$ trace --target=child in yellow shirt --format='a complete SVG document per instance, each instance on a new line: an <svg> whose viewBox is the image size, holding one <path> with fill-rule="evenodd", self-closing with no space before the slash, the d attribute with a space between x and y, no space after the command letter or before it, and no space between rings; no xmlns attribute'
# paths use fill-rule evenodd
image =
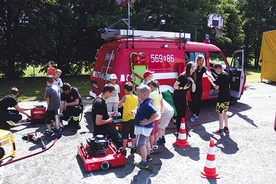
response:
<svg viewBox="0 0 276 184"><path fill-rule="evenodd" d="M123 150L122 154L126 155L126 148L127 142L129 135L129 133L132 140L131 154L136 152L135 143L134 125L134 121L135 117L133 113L132 114L132 110L135 110L138 106L138 98L137 96L133 94L133 84L130 82L126 82L124 86L125 95L122 98L118 105L119 109L121 107L123 107L123 111L122 120L123 121L122 126Z"/></svg>

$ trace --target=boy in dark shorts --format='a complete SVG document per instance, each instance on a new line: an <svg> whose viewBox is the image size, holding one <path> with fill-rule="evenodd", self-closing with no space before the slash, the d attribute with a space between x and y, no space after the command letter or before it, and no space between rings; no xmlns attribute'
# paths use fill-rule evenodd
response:
<svg viewBox="0 0 276 184"><path fill-rule="evenodd" d="M217 80L213 81L209 80L211 81L211 83L216 90L219 90L218 94L218 98L216 106L216 112L218 113L219 117L219 128L218 130L213 132L213 134L222 135L223 135L223 132L229 134L228 123L228 119L227 112L229 107L230 101L230 78L228 73L224 72L221 64L215 64L213 68L214 68L216 74L218 74L218 76Z"/></svg>
<svg viewBox="0 0 276 184"><path fill-rule="evenodd" d="M134 132L136 136L136 144L139 148L140 153L141 157L141 162L137 163L136 161L135 165L138 167L142 169L146 169L148 168L147 161L152 161L152 159L150 155L150 146L149 137L151 132L153 128L153 122L157 119L159 115L156 110L151 103L151 98L150 100L149 95L151 91L149 86L143 84L137 87L137 89L138 97L141 102L136 114L135 119L135 128Z"/></svg>
<svg viewBox="0 0 276 184"><path fill-rule="evenodd" d="M123 120L122 127L122 131L123 145L123 149L122 153L126 155L126 149L127 141L130 134L132 141L131 153L135 153L136 152L135 143L134 125L134 121L135 117L133 113L132 114L132 110L135 110L138 106L138 98L137 96L133 94L133 84L130 82L126 82L124 86L125 95L124 95L119 103L119 108L124 107L123 109L122 122Z"/></svg>
<svg viewBox="0 0 276 184"><path fill-rule="evenodd" d="M47 105L46 118L45 118L47 129L45 133L49 135L52 135L52 128L51 126L54 122L55 127L57 131L57 136L60 137L61 135L61 131L62 131L58 116L58 110L60 107L60 101L59 90L57 86L55 85L54 84L54 77L50 75L49 75L46 80L47 86L49 86L46 90L45 96L46 98Z"/></svg>

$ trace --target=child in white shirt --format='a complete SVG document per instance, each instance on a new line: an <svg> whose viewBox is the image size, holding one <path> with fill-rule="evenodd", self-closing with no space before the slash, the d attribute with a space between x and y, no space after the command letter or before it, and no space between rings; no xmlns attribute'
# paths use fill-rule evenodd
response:
<svg viewBox="0 0 276 184"><path fill-rule="evenodd" d="M111 84L114 86L115 90L112 95L111 97L107 98L107 108L108 112L118 112L119 96L120 91L120 87L117 83L116 85L117 78L116 74L111 74L110 77Z"/></svg>

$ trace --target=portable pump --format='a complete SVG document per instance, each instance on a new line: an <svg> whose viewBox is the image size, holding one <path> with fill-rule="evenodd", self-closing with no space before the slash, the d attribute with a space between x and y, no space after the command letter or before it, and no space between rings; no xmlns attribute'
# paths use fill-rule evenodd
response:
<svg viewBox="0 0 276 184"><path fill-rule="evenodd" d="M96 137L90 138L89 138L86 140L88 145L89 145L90 149L90 153L95 156L107 155L106 154L106 153L108 149L108 141L104 135L97 135Z"/></svg>

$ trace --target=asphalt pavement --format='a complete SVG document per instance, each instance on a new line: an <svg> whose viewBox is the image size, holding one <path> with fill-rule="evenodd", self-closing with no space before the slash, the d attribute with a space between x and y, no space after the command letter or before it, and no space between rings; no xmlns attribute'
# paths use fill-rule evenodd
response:
<svg viewBox="0 0 276 184"><path fill-rule="evenodd" d="M39 124L25 125L12 128L11 131L15 137L16 151L15 159L23 158L42 151L41 145L35 142L23 140L21 137L31 132L36 132L46 144L47 150L41 153L15 162L4 166L0 167L0 183L5 184L17 184L27 183L48 184L52 183L65 184L105 183L142 184L173 183L177 184L194 183L214 184L219 183L227 184L238 183L246 184L251 183L257 184L266 183L275 183L276 179L276 151L275 147L276 139L276 133L274 130L274 121L276 110L276 86L272 84L260 83L247 84L247 89L240 100L235 105L230 106L228 114L230 134L221 136L212 134L212 132L218 128L218 117L215 111L215 100L203 101L200 117L196 123L187 122L190 137L186 140L192 145L183 149L173 146L176 139L174 134L176 130L173 124L170 123L166 133L166 143L152 154L153 161L149 163L149 169L142 170L134 166L134 161L140 161L140 156L137 154L131 155L129 150L126 157L127 161L126 165L122 167L115 167L108 170L101 170L90 172L85 172L82 164L77 154L77 147L81 142L85 143L87 138L92 137L93 127L91 123L91 108L92 100L84 97L85 109L81 123L82 128L78 130L73 130L67 127L63 132L62 137L55 142L54 138L46 137L42 133L46 128L45 124ZM205 167L209 144L212 138L215 143L215 155L216 169L221 179L207 179L200 176L201 170ZM45 105L45 102L33 101L35 102L24 102L19 105L26 107L31 107L34 105Z"/></svg>

